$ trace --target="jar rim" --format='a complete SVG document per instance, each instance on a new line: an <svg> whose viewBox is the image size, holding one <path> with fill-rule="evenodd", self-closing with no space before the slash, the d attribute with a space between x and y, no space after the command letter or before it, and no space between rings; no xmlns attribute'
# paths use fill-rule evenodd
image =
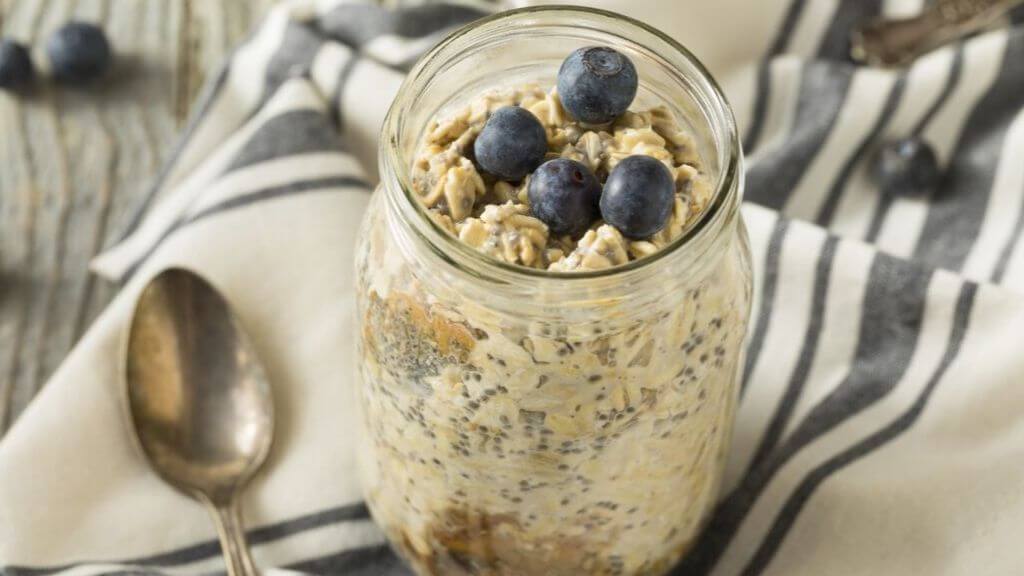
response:
<svg viewBox="0 0 1024 576"><path fill-rule="evenodd" d="M413 228L435 254L445 261L459 268L464 268L458 257L489 272L483 276L541 280L580 280L619 277L644 269L668 258L706 234L709 228L723 217L723 211L739 192L735 182L743 177L739 169L742 153L734 114L720 86L701 61L690 51L670 36L643 22L616 12L590 7L563 5L546 5L507 10L479 19L456 30L428 51L417 63L403 81L383 123L379 160L382 179L391 176L402 190L406 205L413 208L419 221ZM432 65L450 46L469 34L512 18L545 13L565 13L612 19L637 28L665 43L699 74L713 100L727 139L722 145L727 151L712 198L696 220L666 246L652 254L620 265L597 270L563 271L532 268L504 261L472 248L441 227L429 214L418 198L411 183L410 170L411 164L402 152L399 143L400 119L415 101L414 85L433 73Z"/></svg>

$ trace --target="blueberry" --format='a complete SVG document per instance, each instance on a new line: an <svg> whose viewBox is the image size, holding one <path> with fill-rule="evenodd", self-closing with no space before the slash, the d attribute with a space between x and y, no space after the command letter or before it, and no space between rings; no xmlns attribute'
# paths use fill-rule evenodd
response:
<svg viewBox="0 0 1024 576"><path fill-rule="evenodd" d="M25 86L34 76L33 66L27 49L22 45L11 40L0 40L0 89L12 89Z"/></svg>
<svg viewBox="0 0 1024 576"><path fill-rule="evenodd" d="M504 180L515 181L520 180L541 164L547 151L547 143L546 132L538 119L526 109L514 106L505 106L492 113L474 144L474 154L478 166L486 172Z"/></svg>
<svg viewBox="0 0 1024 576"><path fill-rule="evenodd" d="M874 175L884 194L898 196L919 197L931 194L938 186L941 176L936 154L929 144L918 137L910 137L885 143L879 151L875 160Z"/></svg>
<svg viewBox="0 0 1024 576"><path fill-rule="evenodd" d="M527 191L532 211L535 216L545 223L553 234L577 236L583 233L597 217L599 200L601 195L601 185L588 167L581 163L567 158L559 158L543 163L531 177Z"/></svg>
<svg viewBox="0 0 1024 576"><path fill-rule="evenodd" d="M112 57L110 45L103 31L94 25L81 22L70 22L54 32L47 42L46 50L51 63L53 75L59 81L74 84L84 83L102 76L111 65Z"/></svg>
<svg viewBox="0 0 1024 576"><path fill-rule="evenodd" d="M600 124L612 121L626 111L636 95L638 84L637 72L632 62L624 55L608 47L585 47L576 50L563 62L558 73L557 86L562 105L577 119L587 124Z"/></svg>
<svg viewBox="0 0 1024 576"><path fill-rule="evenodd" d="M600 199L600 211L604 220L615 227L624 235L633 239L646 238L660 231L666 224L672 211L674 202L674 184L672 175L666 166L652 157L641 155L634 155L621 160L609 175Z"/></svg>

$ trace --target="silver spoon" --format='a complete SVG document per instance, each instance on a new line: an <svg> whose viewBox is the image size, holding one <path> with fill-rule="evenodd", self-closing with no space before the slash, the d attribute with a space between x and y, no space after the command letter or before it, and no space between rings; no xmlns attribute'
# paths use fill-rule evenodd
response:
<svg viewBox="0 0 1024 576"><path fill-rule="evenodd" d="M128 335L125 364L130 419L136 438L154 470L168 483L203 503L213 515L230 576L246 576L256 574L246 542L238 505L238 495L265 460L272 441L274 416L270 389L263 370L247 338L222 297L212 286L194 273L181 269L169 269L156 276L140 295Z"/></svg>

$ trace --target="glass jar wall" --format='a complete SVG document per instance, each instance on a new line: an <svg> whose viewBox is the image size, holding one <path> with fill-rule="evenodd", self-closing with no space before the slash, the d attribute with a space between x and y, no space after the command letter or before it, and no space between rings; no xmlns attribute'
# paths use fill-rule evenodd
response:
<svg viewBox="0 0 1024 576"><path fill-rule="evenodd" d="M639 23L614 14L584 9L544 8L509 12L468 26L435 48L408 77L393 106L382 134L381 182L364 219L357 256L358 341L364 426L361 466L369 507L391 541L419 574L659 574L684 555L715 503L729 441L751 291L749 251L739 209L742 184L742 160L732 116L718 88L695 59L673 41ZM459 242L427 217L411 188L410 169L417 145L430 120L441 110L462 105L487 88L530 82L552 86L560 61L576 47L609 45L631 57L642 79L637 103L667 105L693 135L716 193L702 216L679 239L654 255L611 269L570 274L527 269L494 260Z"/></svg>

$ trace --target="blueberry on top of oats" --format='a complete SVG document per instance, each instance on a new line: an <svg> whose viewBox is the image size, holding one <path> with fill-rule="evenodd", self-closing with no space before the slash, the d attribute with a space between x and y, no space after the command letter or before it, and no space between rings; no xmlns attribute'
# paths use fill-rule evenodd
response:
<svg viewBox="0 0 1024 576"><path fill-rule="evenodd" d="M625 113L635 97L638 87L637 72L632 62L624 55L608 47L585 47L576 50L562 62L558 75L558 90L564 107L577 119L588 124L601 124L610 122Z"/></svg>
<svg viewBox="0 0 1024 576"><path fill-rule="evenodd" d="M546 224L552 233L560 235L566 234L575 237L585 232L597 216L598 204L601 194L601 185L588 167L577 161L565 158L557 158L541 165L531 177L528 188L528 196L533 214Z"/></svg>
<svg viewBox="0 0 1024 576"><path fill-rule="evenodd" d="M701 214L715 194L697 144L687 127L664 103L630 110L636 91L636 72L625 56L606 48L583 48L565 60L557 88L526 84L484 90L457 109L445 111L428 125L412 167L414 191L431 220L464 243L500 261L531 268L567 272L604 269L647 257L671 245ZM598 110L604 123L588 123L584 103L589 111Z"/></svg>
<svg viewBox="0 0 1024 576"><path fill-rule="evenodd" d="M637 239L648 237L663 229L672 213L674 197L674 185L672 176L667 167L659 161L649 156L635 155L626 158L619 162L608 177L600 201L601 214L606 222L614 226L626 237Z"/></svg>
<svg viewBox="0 0 1024 576"><path fill-rule="evenodd" d="M477 164L486 172L505 180L519 181L541 163L547 150L547 140L545 131L539 120L530 112L518 106L505 106L493 112L486 122L474 144L474 151Z"/></svg>

